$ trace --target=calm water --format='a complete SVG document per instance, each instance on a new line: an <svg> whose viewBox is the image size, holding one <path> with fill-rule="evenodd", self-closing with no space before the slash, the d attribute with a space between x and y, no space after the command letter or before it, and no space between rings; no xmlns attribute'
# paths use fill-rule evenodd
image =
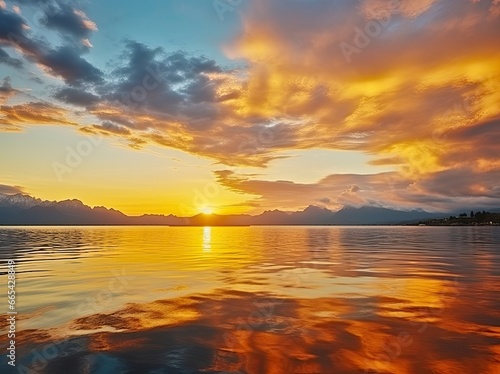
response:
<svg viewBox="0 0 500 374"><path fill-rule="evenodd" d="M500 228L462 227L204 227L189 228L157 227L0 228L1 258L15 260L17 264L17 370L10 370L3 352L0 363L0 373L96 374L117 373L159 374L222 373L274 374L305 373L364 373L445 374L500 373ZM5 353L7 318L2 318L2 349ZM4 261L1 278L7 287L6 266ZM2 309L7 311L7 297L4 292Z"/></svg>

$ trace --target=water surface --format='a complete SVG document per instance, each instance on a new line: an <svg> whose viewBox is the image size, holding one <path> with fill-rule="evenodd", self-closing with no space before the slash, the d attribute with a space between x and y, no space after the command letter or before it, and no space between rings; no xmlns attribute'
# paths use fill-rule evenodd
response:
<svg viewBox="0 0 500 374"><path fill-rule="evenodd" d="M5 355L0 362L0 372L46 373L50 374L163 373L246 373L250 374L329 373L430 373L439 374L500 373L500 229L491 227L39 227L0 228L1 256L5 259L15 259L17 266L17 372L6 366ZM0 322L3 337L8 324ZM4 264L2 279L6 280Z"/></svg>

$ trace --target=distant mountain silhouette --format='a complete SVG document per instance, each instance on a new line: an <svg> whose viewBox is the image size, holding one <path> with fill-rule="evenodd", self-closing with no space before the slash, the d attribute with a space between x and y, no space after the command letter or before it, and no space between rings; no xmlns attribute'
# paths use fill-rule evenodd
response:
<svg viewBox="0 0 500 374"><path fill-rule="evenodd" d="M46 201L21 194L12 195L0 194L0 225L169 225L173 226L188 225L196 226L253 225L344 225L377 224L391 224L415 222L425 219L438 218L446 216L446 214L434 214L423 211L401 211L375 207L345 207L337 212L311 205L302 211L292 212L286 212L278 210L266 211L259 215L211 215L199 214L192 217L178 217L174 215L154 215L128 216L117 210L100 207L91 208L78 200Z"/></svg>
<svg viewBox="0 0 500 374"><path fill-rule="evenodd" d="M434 214L423 211L419 211L415 210L411 211L400 211L377 207L364 206L359 208L349 207L345 207L336 213L332 222L334 224L385 224L409 222L417 221L433 217L433 218L445 216L447 214Z"/></svg>

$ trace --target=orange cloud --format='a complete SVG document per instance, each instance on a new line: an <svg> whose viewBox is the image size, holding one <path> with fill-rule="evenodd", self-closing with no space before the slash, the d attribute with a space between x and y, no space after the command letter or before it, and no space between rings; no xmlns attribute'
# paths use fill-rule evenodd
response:
<svg viewBox="0 0 500 374"><path fill-rule="evenodd" d="M394 14L399 14L405 17L411 18L415 18L429 10L438 0L363 0L360 7L362 12L367 18L374 19L382 19L390 16Z"/></svg>
<svg viewBox="0 0 500 374"><path fill-rule="evenodd" d="M98 29L97 25L94 21L90 20L84 12L80 10L74 10L74 14L80 17L83 25L84 25L86 29L93 31L98 31Z"/></svg>
<svg viewBox="0 0 500 374"><path fill-rule="evenodd" d="M336 5L310 4L282 5L278 2L256 1L244 16L244 30L234 43L227 47L229 55L245 58L250 66L246 88L233 104L241 114L278 118L293 129L297 147L306 148L354 149L375 155L374 165L382 159L403 162L402 171L418 176L456 166L449 158L457 144L448 142L441 135L464 128L471 128L500 115L500 97L495 87L500 85L500 54L496 45L498 23L488 18L489 5L467 1L443 1L438 9L435 0L421 1L401 1L365 0L358 9L353 2L340 2ZM357 50L348 60L340 47L345 41ZM385 17L374 16L384 11ZM467 139L462 139L462 146L467 145Z"/></svg>
<svg viewBox="0 0 500 374"><path fill-rule="evenodd" d="M27 103L9 106L0 106L0 123L3 125L15 127L22 125L52 125L56 124L69 125L76 125L78 124L68 118L68 111L64 109L47 103L37 102Z"/></svg>

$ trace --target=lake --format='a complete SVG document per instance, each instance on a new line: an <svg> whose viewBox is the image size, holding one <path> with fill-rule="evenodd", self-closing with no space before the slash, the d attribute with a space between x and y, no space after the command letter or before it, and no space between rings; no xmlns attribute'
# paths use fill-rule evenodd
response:
<svg viewBox="0 0 500 374"><path fill-rule="evenodd" d="M360 373L445 374L500 373L500 228L489 227L268 227L0 227L0 249L3 260L14 260L16 264L16 368L11 368L4 353L0 362L0 373L96 374L119 373L157 374L226 373L270 374L313 373ZM7 353L7 261L2 261L3 290L2 351Z"/></svg>

